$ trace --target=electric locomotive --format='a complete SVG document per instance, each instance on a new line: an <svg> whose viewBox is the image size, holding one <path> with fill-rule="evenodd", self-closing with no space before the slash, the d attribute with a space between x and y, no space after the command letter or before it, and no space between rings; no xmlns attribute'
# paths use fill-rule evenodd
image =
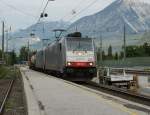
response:
<svg viewBox="0 0 150 115"><path fill-rule="evenodd" d="M54 73L72 81L86 81L90 80L94 77L96 77L96 57L94 41L92 38L85 37L85 38L81 36L81 33L77 32L76 33L70 34L65 37L64 37L49 44L45 49L38 52L37 52L36 56L35 67L39 69L45 70L45 71Z"/></svg>

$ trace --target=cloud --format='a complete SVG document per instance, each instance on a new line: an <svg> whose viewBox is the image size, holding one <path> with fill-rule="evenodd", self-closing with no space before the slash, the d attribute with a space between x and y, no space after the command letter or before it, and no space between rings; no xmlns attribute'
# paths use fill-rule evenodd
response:
<svg viewBox="0 0 150 115"><path fill-rule="evenodd" d="M0 0L0 7L1 19L5 19L7 23L7 25L12 25L15 30L19 28L25 28L30 25L31 25L36 22L47 0L44 0L43 6L42 3L43 0L13 0L13 3L12 0ZM46 11L48 14L49 15L47 19L44 20L50 21L59 20L64 19L62 20L68 21L72 16L73 18L72 11L73 10L77 12L77 13L79 12L95 0L56 0L54 1L49 3L48 7L47 7ZM97 12L101 10L114 1L116 0L96 0L98 1L88 8L83 12L75 17L73 20L73 21L78 19L84 16L92 14ZM145 1L150 3L150 1L148 0L143 0Z"/></svg>

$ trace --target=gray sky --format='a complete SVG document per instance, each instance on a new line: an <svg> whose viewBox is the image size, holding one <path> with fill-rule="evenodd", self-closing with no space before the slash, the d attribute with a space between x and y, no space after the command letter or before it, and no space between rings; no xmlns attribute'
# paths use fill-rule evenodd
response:
<svg viewBox="0 0 150 115"><path fill-rule="evenodd" d="M30 25L31 25L37 21L38 17L40 14L40 12L43 8L47 0L44 0L44 5L42 7L42 2L43 0L0 0L0 14L1 14L0 18L1 20L5 20L7 25L12 25L12 29L15 30L21 28L25 28ZM87 9L72 20L70 21L75 21L75 20L87 15L89 15L97 12L101 10L114 1L116 0L113 0L72 0L56 0L50 2L46 10L49 16L48 17L46 20L49 21L63 20L68 21L73 17L72 12L73 9L74 11L74 8L77 13L79 12L83 9L85 8L94 1L96 1L94 4ZM143 0L141 1L146 1L150 2L150 0Z"/></svg>

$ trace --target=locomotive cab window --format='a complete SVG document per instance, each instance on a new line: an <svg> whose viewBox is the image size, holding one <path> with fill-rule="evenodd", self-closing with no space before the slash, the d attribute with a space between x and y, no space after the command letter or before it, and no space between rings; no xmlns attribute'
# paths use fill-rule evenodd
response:
<svg viewBox="0 0 150 115"><path fill-rule="evenodd" d="M70 51L93 51L93 44L92 39L78 38L68 38L67 41L67 50Z"/></svg>

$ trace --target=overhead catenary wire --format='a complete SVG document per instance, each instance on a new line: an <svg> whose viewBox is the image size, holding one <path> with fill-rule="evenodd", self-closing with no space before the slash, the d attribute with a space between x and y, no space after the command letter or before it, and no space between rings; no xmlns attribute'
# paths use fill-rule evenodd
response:
<svg viewBox="0 0 150 115"><path fill-rule="evenodd" d="M70 21L76 17L78 15L86 10L91 6L99 0L94 0L94 1L81 10L82 11L76 12L76 10L78 7L83 1L81 1L77 4L75 8L71 9L74 10L75 10L75 15L74 13L73 17L72 17L68 20ZM49 2L49 1L53 1L55 0L47 0L46 4L44 8L41 13L43 13L44 14ZM39 15L38 21L35 23L38 24L39 23L42 17L40 16ZM66 15L62 17L61 20L65 18L67 15ZM43 0L42 5L43 5L44 0ZM68 27L67 31L69 29ZM84 0L84 2L85 2L85 1Z"/></svg>
<svg viewBox="0 0 150 115"><path fill-rule="evenodd" d="M86 10L98 1L99 0L95 0L83 9L77 13L72 17L68 20L69 22L73 20L76 16L80 14ZM67 28L68 31L70 28Z"/></svg>
<svg viewBox="0 0 150 115"><path fill-rule="evenodd" d="M46 4L43 10L42 11L41 13L39 10L40 14L44 14L49 2L49 1L53 1L55 0L47 0ZM40 21L42 17L40 16L42 15L38 16L38 19L36 23L35 22L36 26L37 28L37 25ZM74 9L75 9L84 1L82 0L81 0L76 6ZM67 16L69 15L67 14L65 15L60 19L62 20ZM41 8L39 9L41 9L44 3L44 0L42 0ZM72 8L72 10L73 10L73 9Z"/></svg>
<svg viewBox="0 0 150 115"><path fill-rule="evenodd" d="M47 7L49 3L49 1L55 1L53 0L47 0L46 4L42 12L44 14ZM41 17L40 15L37 22L38 23L40 21Z"/></svg>
<svg viewBox="0 0 150 115"><path fill-rule="evenodd" d="M29 13L25 12L20 9L19 9L12 5L7 3L2 0L0 0L1 4L2 3L6 6L14 10L15 11L16 11L21 14L29 17L36 18L35 16Z"/></svg>
<svg viewBox="0 0 150 115"><path fill-rule="evenodd" d="M71 20L84 11L96 2L99 0L95 0L95 1L91 3L83 9L80 11L69 20L70 21ZM44 13L48 5L49 1L55 1L53 0L47 0L46 4L42 12L40 13ZM76 10L78 7L83 1L81 1L75 6L76 7L71 10L75 10L76 11ZM41 18L41 16L39 16L38 21L35 23L38 24L40 22ZM69 14L65 15L60 19L62 20ZM43 5L44 0L42 2ZM75 13L76 13L76 12L75 12Z"/></svg>
<svg viewBox="0 0 150 115"><path fill-rule="evenodd" d="M77 13L76 12L76 16L75 14L71 19L70 17L69 21L73 21L71 20L73 19L78 15L86 10L98 1L99 0L96 0L94 1L87 6L83 9Z"/></svg>
<svg viewBox="0 0 150 115"><path fill-rule="evenodd" d="M44 4L44 1L46 0L42 0L40 7L37 13L38 16L37 16L39 19L39 13L41 10Z"/></svg>
<svg viewBox="0 0 150 115"><path fill-rule="evenodd" d="M44 1L46 0L42 0L40 7L37 13L37 15L38 21L34 24L36 25L35 28L36 28L38 23L39 23L41 17L39 15L39 11L40 13L42 8L44 4ZM31 30L34 31L35 31L35 29Z"/></svg>
<svg viewBox="0 0 150 115"><path fill-rule="evenodd" d="M77 9L77 7L78 9L82 2L86 2L85 1L85 0L84 1L82 0L72 9L70 10L74 11L72 10L76 11ZM69 13L70 15L71 11L68 12L68 13L61 18L59 19L62 20L68 16Z"/></svg>

